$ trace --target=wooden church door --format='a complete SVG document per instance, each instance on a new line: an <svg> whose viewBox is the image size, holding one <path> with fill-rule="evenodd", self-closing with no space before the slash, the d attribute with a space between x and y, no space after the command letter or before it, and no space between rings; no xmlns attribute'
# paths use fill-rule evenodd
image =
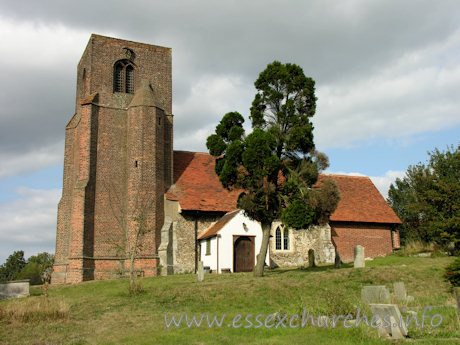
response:
<svg viewBox="0 0 460 345"><path fill-rule="evenodd" d="M244 236L234 236L234 272L249 272L253 270L254 266L254 237Z"/></svg>

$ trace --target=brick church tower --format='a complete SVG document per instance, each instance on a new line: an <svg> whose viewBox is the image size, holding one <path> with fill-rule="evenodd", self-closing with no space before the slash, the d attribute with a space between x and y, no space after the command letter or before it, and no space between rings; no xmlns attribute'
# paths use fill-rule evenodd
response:
<svg viewBox="0 0 460 345"><path fill-rule="evenodd" d="M164 192L172 183L173 136L171 107L172 101L171 49L101 36L93 34L78 65L75 114L66 127L63 191L58 208L58 218L55 259L53 278L53 283L74 283L86 280L109 278L121 273L128 264L127 248L133 244L139 224L139 215L145 220L145 229L149 231L141 237L141 245L136 261L136 269L146 276L157 275L158 259L157 249L160 243L160 233L164 220Z"/></svg>

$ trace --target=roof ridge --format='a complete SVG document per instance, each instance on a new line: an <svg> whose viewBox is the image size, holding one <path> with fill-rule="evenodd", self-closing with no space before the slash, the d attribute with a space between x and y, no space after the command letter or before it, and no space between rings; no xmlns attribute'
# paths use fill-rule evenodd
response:
<svg viewBox="0 0 460 345"><path fill-rule="evenodd" d="M192 153L195 154L210 155L209 153L203 152L192 151L182 150L174 150L174 152Z"/></svg>
<svg viewBox="0 0 460 345"><path fill-rule="evenodd" d="M339 174L327 173L329 174L321 173L320 174L320 175L325 176L343 177L352 178L361 178L370 179L370 177L365 175L366 176L356 175Z"/></svg>

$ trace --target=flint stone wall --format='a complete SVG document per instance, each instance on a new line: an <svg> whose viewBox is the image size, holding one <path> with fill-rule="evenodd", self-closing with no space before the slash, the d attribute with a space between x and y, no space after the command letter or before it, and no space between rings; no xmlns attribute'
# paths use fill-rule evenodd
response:
<svg viewBox="0 0 460 345"><path fill-rule="evenodd" d="M289 229L289 250L276 250L276 230L279 225L281 229L281 222L274 223L271 231L270 248L271 267L284 267L309 266L308 253L310 249L314 249L316 264L327 264L334 263L335 257L335 250L331 240L331 229L328 224L324 225L312 226L307 229L303 229L299 230Z"/></svg>

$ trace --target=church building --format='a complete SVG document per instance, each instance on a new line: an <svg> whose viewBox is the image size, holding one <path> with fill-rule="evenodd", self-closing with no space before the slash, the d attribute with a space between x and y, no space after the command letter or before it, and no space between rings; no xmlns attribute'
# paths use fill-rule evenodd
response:
<svg viewBox="0 0 460 345"><path fill-rule="evenodd" d="M124 274L129 264L127 252L135 242L140 223L143 227L135 262L138 275L151 276L195 271L198 261L209 250L209 255L220 250L220 254L212 257L221 258L221 266L210 261L210 271L243 271L251 268L258 241L256 225L236 209L237 193L223 189L214 171L214 158L208 154L173 150L171 49L163 47L106 37L92 34L78 66L75 113L66 126L63 189L58 208L55 261L52 283L75 283L87 280L115 278ZM330 175L322 175L319 179L334 178L341 192L342 198L328 225L302 230L283 229L282 224L274 224L270 246L266 262L269 267L303 265L308 263L308 249L314 249L317 262L333 262L337 250L344 261L352 260L353 247L358 244L364 245L367 257L384 256L400 246L397 226L400 221L368 178Z"/></svg>

